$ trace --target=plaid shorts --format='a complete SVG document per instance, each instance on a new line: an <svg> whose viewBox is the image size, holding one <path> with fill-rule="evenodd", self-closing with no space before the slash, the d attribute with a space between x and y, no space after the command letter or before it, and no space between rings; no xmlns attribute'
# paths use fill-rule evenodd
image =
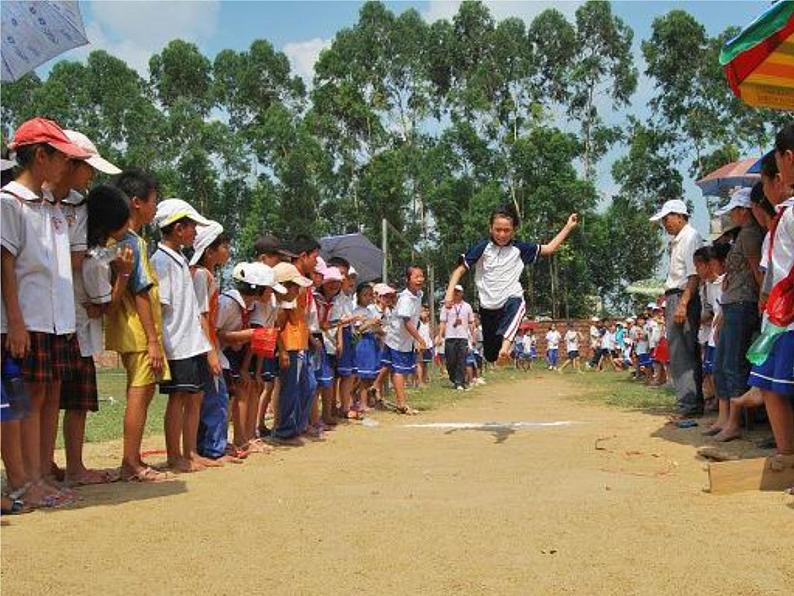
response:
<svg viewBox="0 0 794 596"><path fill-rule="evenodd" d="M77 365L71 379L61 381L60 409L67 410L90 411L94 412L98 411L98 397L96 371L93 357L83 357L78 355Z"/></svg>
<svg viewBox="0 0 794 596"><path fill-rule="evenodd" d="M29 383L48 384L71 379L78 365L79 351L76 335L60 335L38 332L30 332L30 350L22 360L23 379Z"/></svg>

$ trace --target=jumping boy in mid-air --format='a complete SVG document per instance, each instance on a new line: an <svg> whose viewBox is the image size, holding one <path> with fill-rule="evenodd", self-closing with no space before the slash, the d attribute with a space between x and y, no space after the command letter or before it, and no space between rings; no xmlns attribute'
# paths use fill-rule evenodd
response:
<svg viewBox="0 0 794 596"><path fill-rule="evenodd" d="M490 362L509 360L513 341L526 309L520 277L525 266L535 262L539 256L552 255L565 240L578 222L578 214L571 214L565 226L550 243L544 245L515 241L514 234L519 225L519 219L514 207L507 205L494 210L490 217L490 238L476 243L460 258L460 263L451 275L445 298L447 304L451 304L455 287L467 271L474 268L476 286L479 294L480 310L484 339L485 359Z"/></svg>

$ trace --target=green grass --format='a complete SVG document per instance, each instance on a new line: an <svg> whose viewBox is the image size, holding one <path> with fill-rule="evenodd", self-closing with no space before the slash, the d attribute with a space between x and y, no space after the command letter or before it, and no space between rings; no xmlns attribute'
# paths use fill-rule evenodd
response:
<svg viewBox="0 0 794 596"><path fill-rule="evenodd" d="M123 422L126 399L126 377L124 369L103 369L98 371L99 411L95 413L89 413L86 426L86 442L103 442L122 438L123 432ZM145 430L145 436L163 434L163 422L167 397L156 392L148 411L148 415ZM62 433L58 434L58 447L63 447L63 440ZM113 403L105 401L108 397L113 397Z"/></svg>
<svg viewBox="0 0 794 596"><path fill-rule="evenodd" d="M666 388L652 388L641 383L630 380L628 372L615 373L611 372L598 373L594 372L587 372L583 374L566 374L563 378L583 387L583 392L575 397L581 400L601 403L612 406L630 410L642 410L663 413L674 411L676 401L674 393Z"/></svg>

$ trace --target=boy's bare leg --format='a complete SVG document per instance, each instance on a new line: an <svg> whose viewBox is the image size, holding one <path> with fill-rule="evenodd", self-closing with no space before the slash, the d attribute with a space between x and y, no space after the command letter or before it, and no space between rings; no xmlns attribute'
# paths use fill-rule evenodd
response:
<svg viewBox="0 0 794 596"><path fill-rule="evenodd" d="M127 387L127 400L124 418L124 440L122 466L122 477L128 477L140 473L146 466L142 460L140 454L143 435L149 406L155 390L155 384L141 387Z"/></svg>
<svg viewBox="0 0 794 596"><path fill-rule="evenodd" d="M40 440L40 459L41 461L40 468L42 476L51 480L54 480L51 473L52 465L54 461L54 451L57 438L60 409L60 391L61 383L58 381L45 386L45 398L42 405Z"/></svg>
<svg viewBox="0 0 794 596"><path fill-rule="evenodd" d="M339 378L339 391L341 411L346 413L350 410L352 402L352 395L351 393L353 384L355 380L352 376Z"/></svg>
<svg viewBox="0 0 794 596"><path fill-rule="evenodd" d="M258 417L260 397L264 386L258 381L255 380L251 382L247 396L246 414L244 430L245 434L245 439L248 443L256 438L256 431L258 423Z"/></svg>
<svg viewBox="0 0 794 596"><path fill-rule="evenodd" d="M238 448L244 446L243 433L241 418L242 415L240 411L241 407L241 400L239 396L239 388L235 388L235 393L231 396L230 405L230 413L232 421L233 433L233 444Z"/></svg>
<svg viewBox="0 0 794 596"><path fill-rule="evenodd" d="M327 425L336 425L337 423L333 414L334 398L333 387L321 387L319 391L321 397L322 403L321 402L322 418L323 422Z"/></svg>
<svg viewBox="0 0 794 596"><path fill-rule="evenodd" d="M202 469L206 467L223 467L222 462L200 456L197 451L197 442L202 400L203 400L204 392L185 394L185 399L182 442L183 458L197 465Z"/></svg>
<svg viewBox="0 0 794 596"><path fill-rule="evenodd" d="M264 383L264 388L260 396L257 418L259 428L265 428L266 426L265 422L267 413L271 400L274 389L274 381L270 381Z"/></svg>
<svg viewBox="0 0 794 596"><path fill-rule="evenodd" d="M507 339L503 339L502 344L497 359L497 363L503 364L509 362L511 349L512 349L512 341Z"/></svg>
<svg viewBox="0 0 794 596"><path fill-rule="evenodd" d="M794 455L794 410L791 399L784 395L771 391L761 390L763 397L773 434L776 442L778 454L785 455Z"/></svg>
<svg viewBox="0 0 794 596"><path fill-rule="evenodd" d="M27 388L30 398L30 412L21 422L22 453L28 480L41 488L42 496L54 495L58 491L45 483L41 483L44 471L49 471L51 462L47 462L46 468L41 468L42 459L41 454L41 441L43 406L47 395L47 386L40 383L28 383Z"/></svg>
<svg viewBox="0 0 794 596"><path fill-rule="evenodd" d="M75 482L81 484L91 484L107 482L109 478L107 474L96 470L90 470L85 467L83 460L83 451L87 413L87 410L65 410L63 424L64 442L66 457L66 479L70 482Z"/></svg>
<svg viewBox="0 0 794 596"><path fill-rule="evenodd" d="M397 373L394 373L392 378L395 394L395 401L399 409L406 407L405 375Z"/></svg>
<svg viewBox="0 0 794 596"><path fill-rule="evenodd" d="M727 402L728 414L727 423L722 428L721 432L714 437L717 441L722 442L734 439L741 436L741 416L743 408L732 399L727 400L720 400Z"/></svg>
<svg viewBox="0 0 794 596"><path fill-rule="evenodd" d="M2 433L0 436L0 449L10 492L22 488L28 481L28 475L26 471L22 448L21 423L19 420L5 421L0 426Z"/></svg>
<svg viewBox="0 0 794 596"><path fill-rule="evenodd" d="M191 472L202 468L182 455L182 439L184 428L186 405L190 395L182 392L175 392L169 395L164 420L165 439L168 464L173 471L182 472Z"/></svg>

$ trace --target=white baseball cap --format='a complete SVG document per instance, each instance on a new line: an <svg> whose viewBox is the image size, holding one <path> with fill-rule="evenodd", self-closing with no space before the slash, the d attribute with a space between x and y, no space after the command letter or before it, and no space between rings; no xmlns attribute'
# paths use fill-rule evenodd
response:
<svg viewBox="0 0 794 596"><path fill-rule="evenodd" d="M118 175L122 170L116 166L100 156L98 150L94 144L85 134L72 130L64 130L64 133L71 142L90 155L85 161L97 170L103 173L111 175Z"/></svg>
<svg viewBox="0 0 794 596"><path fill-rule="evenodd" d="M654 302L650 302L652 303L648 303L646 306L647 309L652 309L657 307L657 304Z"/></svg>
<svg viewBox="0 0 794 596"><path fill-rule="evenodd" d="M259 262L242 262L235 265L232 275L235 280L245 283L253 287L269 287L281 294L286 293L286 289L276 281L276 274L273 268Z"/></svg>
<svg viewBox="0 0 794 596"><path fill-rule="evenodd" d="M327 269L327 265L325 261L322 257L318 256L316 262L316 264L314 270L315 273L323 274L326 269Z"/></svg>
<svg viewBox="0 0 794 596"><path fill-rule="evenodd" d="M194 248L194 252L189 263L192 266L196 265L199 261L207 248L223 233L223 228L220 223L210 220L209 225L198 228L195 239L193 244Z"/></svg>
<svg viewBox="0 0 794 596"><path fill-rule="evenodd" d="M673 213L685 215L689 215L685 202L679 199L674 199L666 201L659 212L648 219L652 222L659 221L667 215Z"/></svg>
<svg viewBox="0 0 794 596"><path fill-rule="evenodd" d="M598 322L601 320L597 317L595 316L591 318L591 322Z"/></svg>
<svg viewBox="0 0 794 596"><path fill-rule="evenodd" d="M730 200L726 206L716 211L715 215L721 216L730 212L735 208L750 208L752 204L750 197L751 193L751 188L739 188L731 194Z"/></svg>
<svg viewBox="0 0 794 596"><path fill-rule="evenodd" d="M463 292L464 290L463 286L459 284L454 287L455 292L456 291L458 291Z"/></svg>
<svg viewBox="0 0 794 596"><path fill-rule="evenodd" d="M202 226L210 225L212 222L199 214L190 204L183 200L175 198L170 198L160 202L157 206L154 222L160 229L184 218L187 218Z"/></svg>

